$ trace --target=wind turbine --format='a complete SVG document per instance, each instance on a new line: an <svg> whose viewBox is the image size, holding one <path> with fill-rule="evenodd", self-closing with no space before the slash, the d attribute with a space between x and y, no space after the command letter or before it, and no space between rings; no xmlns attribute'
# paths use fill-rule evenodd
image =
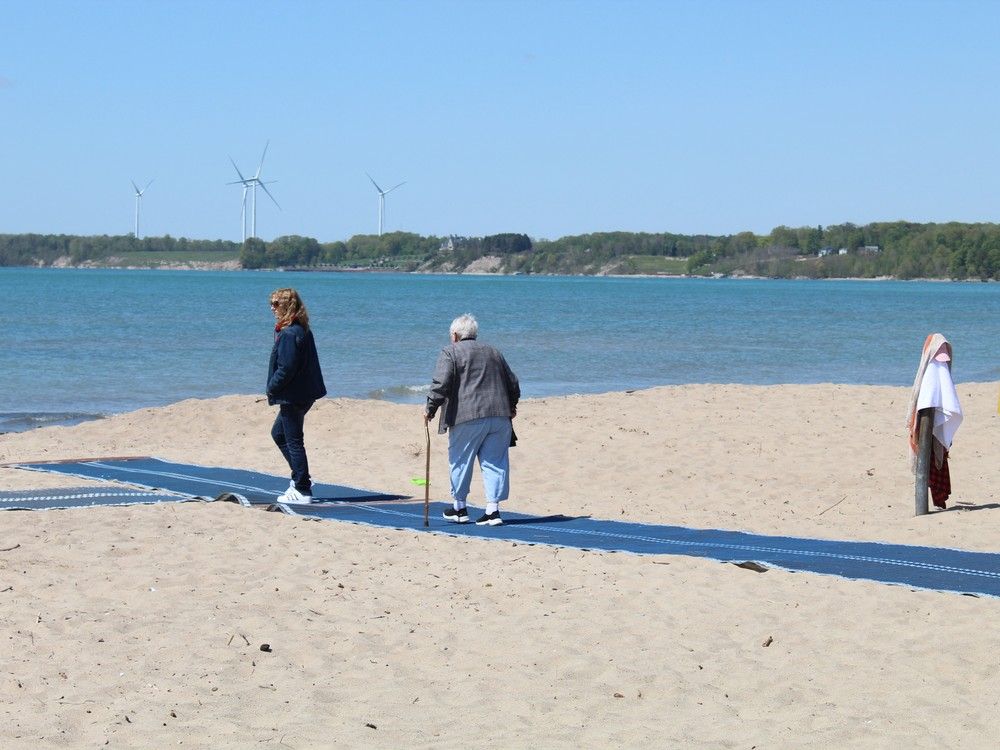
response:
<svg viewBox="0 0 1000 750"><path fill-rule="evenodd" d="M255 174L249 178L244 177L231 157L229 158L240 179L227 184L243 184L243 189L241 219L242 227L242 236L244 243L246 240L246 204L247 190L251 189L251 236L256 238L256 190L259 185L280 210L282 209L266 186L276 181L264 182L260 178L263 163L269 144L269 140L265 146L259 165Z"/></svg>
<svg viewBox="0 0 1000 750"><path fill-rule="evenodd" d="M134 233L134 237L138 238L139 219L140 207L140 202L143 195L146 190L151 185L154 180L150 180L145 187L140 190L133 180L131 183L135 192L135 210Z"/></svg>
<svg viewBox="0 0 1000 750"><path fill-rule="evenodd" d="M366 174L378 192L379 197L378 218L378 236L382 235L383 231L385 196L386 195L402 185L406 184L405 181L396 185L388 190L382 190L370 175L366 171Z"/></svg>

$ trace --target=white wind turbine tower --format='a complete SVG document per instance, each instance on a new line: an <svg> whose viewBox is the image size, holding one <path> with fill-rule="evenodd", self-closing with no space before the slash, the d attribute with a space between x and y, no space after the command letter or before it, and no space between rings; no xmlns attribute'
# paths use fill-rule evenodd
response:
<svg viewBox="0 0 1000 750"><path fill-rule="evenodd" d="M150 180L145 187L140 190L133 180L131 183L135 192L135 209L134 232L134 237L138 238L140 203L142 196L154 180Z"/></svg>
<svg viewBox="0 0 1000 750"><path fill-rule="evenodd" d="M246 240L246 199L248 189L252 181L246 180L230 156L230 160L239 176L240 180L227 183L228 184L242 184L243 187L241 205L241 229L242 231L241 240L244 244Z"/></svg>
<svg viewBox="0 0 1000 750"><path fill-rule="evenodd" d="M252 189L251 202L251 236L256 238L256 188L260 186L276 206L281 210L280 206L265 186L276 181L263 182L260 178L263 163L269 144L269 140L265 146L261 159L256 172L253 177L245 178L240 171L230 156L230 160L240 179L227 184L243 184L243 189L241 219L242 227L242 238L245 243L246 235L246 198L248 189Z"/></svg>
<svg viewBox="0 0 1000 750"><path fill-rule="evenodd" d="M402 185L406 184L405 181L396 185L388 190L382 190L372 177L366 173L372 183L378 192L379 197L378 212L378 236L382 235L383 231L385 196L386 195Z"/></svg>

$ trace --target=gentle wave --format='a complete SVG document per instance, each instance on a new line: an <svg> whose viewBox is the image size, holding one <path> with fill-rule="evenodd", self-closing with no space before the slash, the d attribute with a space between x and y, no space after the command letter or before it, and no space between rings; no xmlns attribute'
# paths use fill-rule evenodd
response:
<svg viewBox="0 0 1000 750"><path fill-rule="evenodd" d="M403 385L376 389L368 392L367 397L371 399L389 401L399 403L417 403L423 401L429 389L429 385Z"/></svg>
<svg viewBox="0 0 1000 750"><path fill-rule="evenodd" d="M38 413L16 412L0 412L0 433L23 432L41 427L56 426L68 426L102 418L106 415L101 414L78 412L48 412Z"/></svg>

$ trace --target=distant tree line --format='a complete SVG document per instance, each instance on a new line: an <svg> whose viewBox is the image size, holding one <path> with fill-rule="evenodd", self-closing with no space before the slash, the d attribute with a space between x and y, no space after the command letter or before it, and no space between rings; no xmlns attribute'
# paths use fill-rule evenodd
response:
<svg viewBox="0 0 1000 750"><path fill-rule="evenodd" d="M710 252L688 258L689 273L749 274L761 276L823 278L862 278L891 277L903 279L934 278L1000 280L1000 225L981 223L920 224L907 222L888 222L858 226L850 223L826 227L776 228L769 235L758 239L757 247L740 253Z"/></svg>
<svg viewBox="0 0 1000 750"><path fill-rule="evenodd" d="M452 237L444 239L403 232L394 232L381 235L357 235L344 242L320 243L311 238L296 236L285 236L266 243L260 240L247 240L239 257L244 268L335 266L351 268L385 268L408 271L422 269L429 264L432 268L461 269L484 255L505 255L528 252L532 247L530 238L522 234L499 234L480 238Z"/></svg>
<svg viewBox="0 0 1000 750"><path fill-rule="evenodd" d="M588 274L633 273L659 265L694 275L750 275L785 278L884 277L1000 280L1000 224L888 222L859 226L848 223L824 227L775 227L767 236L746 232L724 236L618 232L596 233L533 241L525 234L505 233L481 237L428 237L406 232L355 236L345 241L322 243L313 238L293 235L279 237L269 242L251 238L244 243L165 237L39 235L35 234L0 235L0 265L27 265L78 264L126 257L135 252L173 253L182 251L218 254L223 260L238 257L244 268L311 267L461 272L475 261L486 256L498 259L500 273Z"/></svg>
<svg viewBox="0 0 1000 750"><path fill-rule="evenodd" d="M254 238L245 242L239 257L243 268L260 268L330 266L340 266L348 268L365 268L384 267L402 270L414 270L434 254L439 249L440 241L437 237L423 237L416 234L401 232L394 232L381 235L358 235L346 241L320 243L312 238L293 235L279 237L269 243Z"/></svg>
<svg viewBox="0 0 1000 750"><path fill-rule="evenodd" d="M169 253L173 252L226 253L231 255L239 250L241 244L220 240L194 240L169 236L137 238L131 235L111 236L42 235L38 234L0 234L0 266L50 265L63 260L73 265L115 257L127 257L130 253L143 252Z"/></svg>

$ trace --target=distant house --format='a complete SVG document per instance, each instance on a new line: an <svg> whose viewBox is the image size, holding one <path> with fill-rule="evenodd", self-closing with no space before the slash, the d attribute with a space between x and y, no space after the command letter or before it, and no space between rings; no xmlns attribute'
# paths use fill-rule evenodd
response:
<svg viewBox="0 0 1000 750"><path fill-rule="evenodd" d="M834 254L835 250L831 247L827 246L819 249L817 253L817 257L823 257Z"/></svg>
<svg viewBox="0 0 1000 750"><path fill-rule="evenodd" d="M848 253L848 249L846 248L840 248L838 251L838 255L847 255Z"/></svg>
<svg viewBox="0 0 1000 750"><path fill-rule="evenodd" d="M859 253L867 255L874 255L880 253L880 247L877 245L867 245L859 249Z"/></svg>

